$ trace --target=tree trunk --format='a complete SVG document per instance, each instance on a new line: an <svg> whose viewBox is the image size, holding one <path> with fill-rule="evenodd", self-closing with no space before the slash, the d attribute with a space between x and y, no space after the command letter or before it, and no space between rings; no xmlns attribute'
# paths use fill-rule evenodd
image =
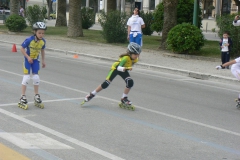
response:
<svg viewBox="0 0 240 160"><path fill-rule="evenodd" d="M116 0L107 0L107 12L111 11L116 10Z"/></svg>
<svg viewBox="0 0 240 160"><path fill-rule="evenodd" d="M177 23L177 8L178 0L165 0L163 1L164 7L164 20L162 34L161 47L162 49L166 49L167 48L167 44L166 42L168 33Z"/></svg>
<svg viewBox="0 0 240 160"><path fill-rule="evenodd" d="M66 0L58 0L57 3L58 3L57 8L57 18L55 26L67 26L66 13Z"/></svg>
<svg viewBox="0 0 240 160"><path fill-rule="evenodd" d="M82 21L80 9L81 9L81 0L69 0L69 20L67 36L70 37L76 37L83 36L82 25Z"/></svg>
<svg viewBox="0 0 240 160"><path fill-rule="evenodd" d="M18 16L20 8L19 7L19 0L10 0L10 10L11 16L13 14L17 14Z"/></svg>

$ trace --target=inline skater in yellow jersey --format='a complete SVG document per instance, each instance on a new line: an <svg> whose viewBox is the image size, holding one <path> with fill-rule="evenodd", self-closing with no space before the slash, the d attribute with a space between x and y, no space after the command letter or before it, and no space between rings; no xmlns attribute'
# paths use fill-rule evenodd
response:
<svg viewBox="0 0 240 160"><path fill-rule="evenodd" d="M41 108L43 108L42 100L40 98L38 91L40 80L38 73L39 73L40 67L39 53L41 53L42 63L42 68L45 68L46 64L45 63L45 48L46 42L44 38L43 38L45 31L47 28L44 22L36 22L32 27L34 34L26 39L22 44L20 49L23 55L24 55L23 70L24 73L22 83L22 93L19 104L17 105L21 108L26 109L28 108L27 103L27 99L25 94L27 86L28 82L29 83L30 79L32 79L34 87L35 97L34 95L35 105ZM32 71L32 78L30 75Z"/></svg>
<svg viewBox="0 0 240 160"><path fill-rule="evenodd" d="M118 61L114 62L112 66L111 65L111 69L108 74L105 81L89 94L86 96L84 101L82 104L89 101L99 92L103 89L105 89L109 86L111 82L117 75L121 76L126 83L126 86L122 95L121 101L122 103L127 105L131 105L132 103L128 98L128 94L134 83L128 71L133 69L132 68L133 64L137 62L138 60L139 55L141 52L141 46L136 43L132 42L128 45L128 48L127 53L123 54L118 57L120 57Z"/></svg>

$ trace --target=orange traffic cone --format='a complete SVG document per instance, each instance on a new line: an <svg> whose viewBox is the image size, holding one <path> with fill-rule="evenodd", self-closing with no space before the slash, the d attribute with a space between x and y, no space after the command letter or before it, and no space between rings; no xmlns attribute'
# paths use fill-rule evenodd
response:
<svg viewBox="0 0 240 160"><path fill-rule="evenodd" d="M16 44L13 44L12 51L13 52L17 52Z"/></svg>
<svg viewBox="0 0 240 160"><path fill-rule="evenodd" d="M78 54L76 54L72 57L74 58L78 58Z"/></svg>

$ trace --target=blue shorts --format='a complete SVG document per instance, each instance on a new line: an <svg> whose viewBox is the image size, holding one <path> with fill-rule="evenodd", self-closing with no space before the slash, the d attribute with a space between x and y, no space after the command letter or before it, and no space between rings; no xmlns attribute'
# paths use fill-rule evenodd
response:
<svg viewBox="0 0 240 160"><path fill-rule="evenodd" d="M32 74L38 74L38 73L40 69L40 61L37 59L33 60L33 62L34 63L30 64L27 59L25 59L25 61L23 63L23 70L24 74L30 74L30 71L32 71Z"/></svg>
<svg viewBox="0 0 240 160"><path fill-rule="evenodd" d="M133 34L130 34L129 37L130 42L134 42L140 45L141 47L142 45L142 34L140 33L138 33L136 37L133 37Z"/></svg>

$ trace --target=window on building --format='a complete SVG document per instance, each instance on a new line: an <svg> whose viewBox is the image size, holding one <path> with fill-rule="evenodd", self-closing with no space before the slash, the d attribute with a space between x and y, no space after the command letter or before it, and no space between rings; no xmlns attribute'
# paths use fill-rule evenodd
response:
<svg viewBox="0 0 240 160"><path fill-rule="evenodd" d="M150 0L149 3L149 10L154 10L155 8L155 0Z"/></svg>
<svg viewBox="0 0 240 160"><path fill-rule="evenodd" d="M231 10L231 0L222 0L222 14L230 14Z"/></svg>

